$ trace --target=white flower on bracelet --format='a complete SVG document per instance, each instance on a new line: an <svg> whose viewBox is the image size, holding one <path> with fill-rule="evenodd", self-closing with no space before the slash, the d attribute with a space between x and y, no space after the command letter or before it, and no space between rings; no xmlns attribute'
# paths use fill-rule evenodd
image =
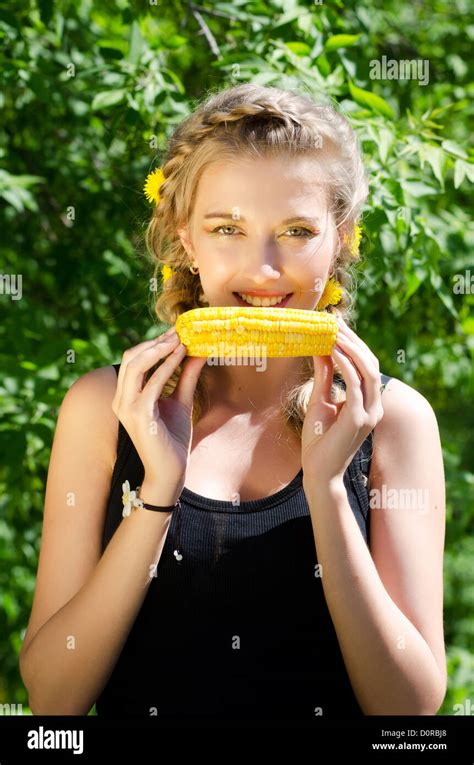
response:
<svg viewBox="0 0 474 765"><path fill-rule="evenodd" d="M138 497L138 493L141 487L137 487L137 489L133 491L130 490L130 484L127 479L122 485L122 489L123 493L122 497L123 509L122 516L125 517L130 516L132 508L143 508L143 501Z"/></svg>

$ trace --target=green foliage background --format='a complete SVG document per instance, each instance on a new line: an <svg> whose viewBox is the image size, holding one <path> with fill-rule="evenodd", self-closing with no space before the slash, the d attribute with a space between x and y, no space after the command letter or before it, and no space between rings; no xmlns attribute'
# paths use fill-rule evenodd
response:
<svg viewBox="0 0 474 765"><path fill-rule="evenodd" d="M0 11L0 67L3 74L0 184L1 274L22 274L22 300L0 293L1 378L0 473L0 703L28 703L18 670L18 656L31 607L40 542L45 482L57 413L64 394L77 377L94 368L118 362L125 348L157 334L149 290L150 264L144 252L143 231L151 211L142 193L144 178L160 161L169 133L209 88L249 81L292 88L337 99L361 136L371 181L371 195L364 212L363 262L359 275L357 330L379 357L382 370L414 386L430 400L438 416L444 450L447 492L447 528L445 570L445 631L449 663L449 690L440 714L454 714L454 705L474 701L474 589L472 578L474 551L473 397L474 297L473 227L468 215L474 169L469 137L473 89L469 68L474 30L467 0L325 2L321 4L294 0L212 2L203 6L177 0L141 2L31 0L6 3ZM371 80L370 62L385 55L388 59L429 61L429 85L413 80ZM465 284L461 295L454 284Z"/></svg>

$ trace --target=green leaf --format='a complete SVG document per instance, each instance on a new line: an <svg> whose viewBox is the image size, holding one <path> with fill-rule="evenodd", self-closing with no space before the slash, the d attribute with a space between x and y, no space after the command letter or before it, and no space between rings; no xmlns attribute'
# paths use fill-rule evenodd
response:
<svg viewBox="0 0 474 765"><path fill-rule="evenodd" d="M327 78L331 71L331 67L326 56L324 54L320 54L316 60L317 66L323 77Z"/></svg>
<svg viewBox="0 0 474 765"><path fill-rule="evenodd" d="M452 296L446 289L440 274L431 269L430 272L430 281L439 298L448 310L452 316L456 319L458 318L457 312L453 302Z"/></svg>
<svg viewBox="0 0 474 765"><path fill-rule="evenodd" d="M273 31L278 28L287 24L293 21L298 18L307 11L305 11L300 7L290 10L287 12L282 14L279 18L275 19L272 28Z"/></svg>
<svg viewBox="0 0 474 765"><path fill-rule="evenodd" d="M171 49L176 49L181 47L188 43L188 39L178 34L175 34L167 38L162 41L164 46Z"/></svg>
<svg viewBox="0 0 474 765"><path fill-rule="evenodd" d="M340 48L350 47L355 46L358 42L362 34L348 35L350 34L341 34L329 37L324 46L326 51L331 51L336 50Z"/></svg>
<svg viewBox="0 0 474 765"><path fill-rule="evenodd" d="M92 103L92 111L95 111L113 106L124 100L127 91L124 89L117 89L115 90L103 91L96 94Z"/></svg>
<svg viewBox="0 0 474 765"><path fill-rule="evenodd" d="M462 323L462 328L465 333L474 336L474 317L467 317Z"/></svg>
<svg viewBox="0 0 474 765"><path fill-rule="evenodd" d="M394 113L390 105L381 97L369 91L360 88L349 81L349 89L352 97L355 102L370 109L370 110L378 112L391 119L394 119Z"/></svg>
<svg viewBox="0 0 474 765"><path fill-rule="evenodd" d="M14 188L27 188L37 183L44 183L46 179L44 177L26 174L18 175L13 175L2 169L0 169L0 190L7 188L7 189Z"/></svg>
<svg viewBox="0 0 474 765"><path fill-rule="evenodd" d="M459 187L466 176L472 182L474 182L474 164L465 161L460 159L456 159L454 167L454 184L455 188L459 188Z"/></svg>
<svg viewBox="0 0 474 765"><path fill-rule="evenodd" d="M467 159L468 156L465 150L453 141L449 140L446 140L441 143L441 146L445 151L463 159Z"/></svg>
<svg viewBox="0 0 474 765"><path fill-rule="evenodd" d="M298 56L308 56L311 52L311 48L305 43L297 41L293 42L288 42L284 44L294 53Z"/></svg>
<svg viewBox="0 0 474 765"><path fill-rule="evenodd" d="M107 49L114 50L121 54L122 57L125 57L129 48L129 45L127 41L123 39L114 37L102 37L97 43L101 53L104 48Z"/></svg>
<svg viewBox="0 0 474 765"><path fill-rule="evenodd" d="M430 186L420 181L409 181L402 179L400 182L403 190L407 193L416 198L440 193L438 189Z"/></svg>
<svg viewBox="0 0 474 765"><path fill-rule="evenodd" d="M86 351L89 347L89 342L84 340L80 338L73 338L70 344L72 349L78 352Z"/></svg>
<svg viewBox="0 0 474 765"><path fill-rule="evenodd" d="M130 63L136 65L139 63L144 47L144 42L138 22L135 20L131 26L130 34L129 51L127 59Z"/></svg>
<svg viewBox="0 0 474 765"><path fill-rule="evenodd" d="M33 197L27 190L18 187L0 191L0 196L19 212L23 212L25 208L35 211L38 209L37 205Z"/></svg>
<svg viewBox="0 0 474 765"><path fill-rule="evenodd" d="M339 58L343 66L346 71L349 78L356 76L357 64L352 60L346 56L344 52L339 52Z"/></svg>
<svg viewBox="0 0 474 765"><path fill-rule="evenodd" d="M394 133L390 130L382 126L378 132L378 145L379 155L381 160L385 165L388 155L389 151L393 143L395 138Z"/></svg>
<svg viewBox="0 0 474 765"><path fill-rule="evenodd" d="M417 269L417 271L411 271L406 274L406 288L403 297L404 302L408 301L411 296L416 292L421 284L422 284L425 277L425 273L421 269Z"/></svg>
<svg viewBox="0 0 474 765"><path fill-rule="evenodd" d="M465 175L465 163L460 160L456 160L454 167L454 185L457 190L461 184L464 179Z"/></svg>
<svg viewBox="0 0 474 765"><path fill-rule="evenodd" d="M20 362L19 366L27 370L31 371L35 371L38 369L38 365L36 363L29 361L25 360L25 361Z"/></svg>
<svg viewBox="0 0 474 765"><path fill-rule="evenodd" d="M184 95L186 91L184 86L181 80L178 76L173 70L163 67L161 71L163 75L167 74L176 86L179 93Z"/></svg>
<svg viewBox="0 0 474 765"><path fill-rule="evenodd" d="M109 265L107 271L111 276L121 274L128 278L131 278L131 269L130 265L123 257L119 257L110 250L106 250L103 254L103 258Z"/></svg>
<svg viewBox="0 0 474 765"><path fill-rule="evenodd" d="M1 598L1 603L5 612L7 616L7 622L12 623L16 617L19 610L19 605L17 602L9 592L4 592Z"/></svg>
<svg viewBox="0 0 474 765"><path fill-rule="evenodd" d="M438 147L431 144L419 144L418 153L421 163L422 170L426 161L428 162L433 172L441 187L444 188L444 183L443 170L445 162L445 156L443 151Z"/></svg>

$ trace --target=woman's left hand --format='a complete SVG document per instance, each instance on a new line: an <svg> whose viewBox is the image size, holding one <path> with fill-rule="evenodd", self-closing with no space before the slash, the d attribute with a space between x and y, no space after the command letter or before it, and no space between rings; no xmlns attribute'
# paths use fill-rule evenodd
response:
<svg viewBox="0 0 474 765"><path fill-rule="evenodd" d="M353 457L369 433L383 417L379 363L372 351L343 320L338 318L339 330L331 356L314 356L315 381L302 430L302 467L306 481L330 481L342 478ZM331 389L334 367L333 361L337 362L346 384L346 401L339 403L331 402Z"/></svg>

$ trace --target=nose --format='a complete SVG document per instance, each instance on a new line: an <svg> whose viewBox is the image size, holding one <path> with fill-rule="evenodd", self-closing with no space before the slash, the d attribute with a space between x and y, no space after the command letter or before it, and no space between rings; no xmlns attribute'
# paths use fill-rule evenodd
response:
<svg viewBox="0 0 474 765"><path fill-rule="evenodd" d="M254 282L257 287L269 281L274 281L280 279L280 270L274 258L266 250L258 257L253 257L249 262L246 270L248 279Z"/></svg>
<svg viewBox="0 0 474 765"><path fill-rule="evenodd" d="M256 285L260 285L263 284L269 280L276 280L280 278L280 272L274 268L269 264L263 264L258 270L254 272L252 278Z"/></svg>

